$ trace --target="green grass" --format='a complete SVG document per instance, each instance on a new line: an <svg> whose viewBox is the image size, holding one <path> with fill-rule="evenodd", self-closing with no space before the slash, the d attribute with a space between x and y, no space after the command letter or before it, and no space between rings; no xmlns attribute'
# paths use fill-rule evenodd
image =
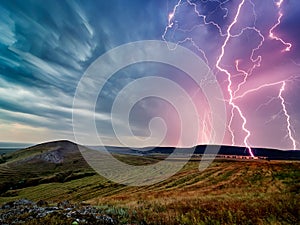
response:
<svg viewBox="0 0 300 225"><path fill-rule="evenodd" d="M6 163L0 165L0 181L10 183L12 187L2 191L0 201L2 203L22 198L26 198L34 201L45 200L52 204L62 200L69 200L73 202L79 202L83 201L102 208L106 214L111 215L123 224L131 223L144 224L283 224L300 224L299 192L300 186L300 163L285 161L249 161L215 160L203 173L198 170L199 162L194 160L185 165L183 169L173 176L157 184L141 187L129 187L111 182L95 173L82 160L73 158L60 165L45 164L41 165L19 165ZM116 155L117 158L135 165L144 165L154 163L161 159L158 158ZM19 182L23 182L23 185L15 186Z"/></svg>

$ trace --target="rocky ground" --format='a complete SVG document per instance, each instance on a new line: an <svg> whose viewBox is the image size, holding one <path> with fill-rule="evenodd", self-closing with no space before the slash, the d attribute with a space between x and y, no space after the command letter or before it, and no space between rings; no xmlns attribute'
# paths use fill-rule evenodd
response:
<svg viewBox="0 0 300 225"><path fill-rule="evenodd" d="M55 206L51 206L45 201L34 202L24 199L23 199L3 204L0 210L0 224L65 224L69 224L73 225L80 224L101 224L110 225L119 224L116 220L109 216L104 214L101 210L94 207L88 205L78 204L79 205L72 204L67 201L60 202Z"/></svg>

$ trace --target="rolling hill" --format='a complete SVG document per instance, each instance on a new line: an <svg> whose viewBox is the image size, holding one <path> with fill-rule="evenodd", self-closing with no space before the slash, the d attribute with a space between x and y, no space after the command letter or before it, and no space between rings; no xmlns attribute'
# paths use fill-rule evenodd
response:
<svg viewBox="0 0 300 225"><path fill-rule="evenodd" d="M122 224L275 224L300 224L300 210L299 206L300 194L300 162L284 160L246 160L216 159L204 172L199 172L199 159L195 158L176 174L162 182L148 186L132 187L114 183L102 177L92 170L81 156L76 144L68 141L59 141L37 145L6 155L0 166L0 204L24 198L34 201L47 201L50 205L65 200L75 203L82 202L96 206L104 210L107 215L111 216ZM165 148L154 149L151 153L139 152L142 156L127 154L117 154L115 148L114 156L122 161L136 165L154 164L163 158L159 157ZM231 154L237 154L240 150L235 148ZM117 148L118 153L126 150Z"/></svg>

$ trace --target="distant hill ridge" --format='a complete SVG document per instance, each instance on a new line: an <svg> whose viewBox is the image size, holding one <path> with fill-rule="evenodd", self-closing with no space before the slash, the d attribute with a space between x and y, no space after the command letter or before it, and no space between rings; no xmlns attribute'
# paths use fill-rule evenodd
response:
<svg viewBox="0 0 300 225"><path fill-rule="evenodd" d="M260 157L266 157L271 160L300 160L300 150L282 150L266 148L252 148L254 155ZM115 153L136 154L140 155L163 154L172 154L176 147L148 147L137 149L139 148L134 148L111 146L107 146L106 149L111 152ZM228 146L222 145L224 146L219 146L220 148L218 152L219 155L230 155L245 156L249 156L249 153L245 147L235 146ZM209 155L209 151L205 151L207 150L208 145L199 145L195 147L194 154L204 154L204 152ZM178 148L180 153L183 153L190 148ZM100 150L104 147L97 147L92 148ZM214 145L210 145L214 147L219 147Z"/></svg>
<svg viewBox="0 0 300 225"><path fill-rule="evenodd" d="M255 156L268 157L266 158L271 159L276 160L274 159L282 160L286 159L291 160L300 160L300 151L298 150L280 150L276 149L260 148L252 148L252 150ZM229 146L220 146L220 148L218 152L219 155L234 155L245 156L249 156L249 153L245 147ZM170 154L174 151L175 147L155 147L154 149L145 152L146 154L161 153ZM204 152L209 155L209 152L205 152L207 145L200 145L195 147L194 155L195 154L204 154Z"/></svg>
<svg viewBox="0 0 300 225"><path fill-rule="evenodd" d="M36 160L46 161L54 163L62 163L64 159L69 157L74 154L78 155L79 151L78 144L72 142L67 140L56 140L58 141L47 142L23 149L17 151L9 154L12 159L20 158L27 158L31 160L35 159ZM170 154L174 151L175 147L158 147L150 148L152 147L144 148L131 148L125 147L107 146L108 151L114 153L137 154L141 155L162 154ZM252 148L252 150L256 156L266 157L269 159L279 159L300 160L300 151L296 150L283 150L263 148ZM228 155L249 156L249 154L245 147L229 146L221 146L217 154L224 155ZM194 154L209 154L209 152L205 152L207 145L200 145L195 147ZM81 146L81 147L101 150L103 147L88 147ZM181 150L179 152L184 154L188 148L178 148Z"/></svg>

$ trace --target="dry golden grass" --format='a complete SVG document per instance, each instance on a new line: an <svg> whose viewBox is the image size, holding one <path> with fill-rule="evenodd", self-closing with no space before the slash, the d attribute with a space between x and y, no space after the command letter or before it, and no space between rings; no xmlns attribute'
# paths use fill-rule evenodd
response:
<svg viewBox="0 0 300 225"><path fill-rule="evenodd" d="M199 161L195 160L191 161L177 174L162 182L150 186L138 187L130 187L113 183L96 174L93 176L91 169L77 167L77 173L71 171L75 168L60 167L65 170L63 176L69 171L68 175L71 179L64 179L57 181L50 179L44 183L5 191L0 198L0 203L22 198L26 198L36 201L42 199L52 203L63 200L70 200L74 202L83 201L102 208L108 214L118 219L119 223L154 224L300 224L299 192L300 188L300 163L287 161L253 161L223 160L214 161L204 172L198 172ZM124 162L129 161L133 164L140 165L158 162L156 158L145 158L129 156L120 156ZM2 165L1 170L3 179L8 179L3 174L11 170L16 175L18 170L11 168L6 168ZM49 172L39 175L44 179L54 175ZM63 172L56 168L52 172L56 175ZM76 173L83 174L76 177Z"/></svg>

